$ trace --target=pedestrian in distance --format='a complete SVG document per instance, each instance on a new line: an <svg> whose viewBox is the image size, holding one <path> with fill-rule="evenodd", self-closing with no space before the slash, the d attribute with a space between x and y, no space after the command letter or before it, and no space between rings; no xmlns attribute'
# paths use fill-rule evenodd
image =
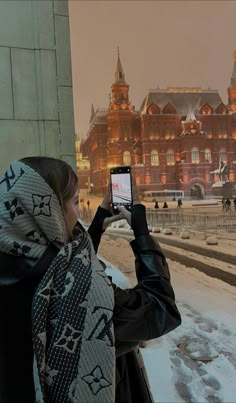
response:
<svg viewBox="0 0 236 403"><path fill-rule="evenodd" d="M225 202L225 210L227 211L231 210L231 201L228 197Z"/></svg>
<svg viewBox="0 0 236 403"><path fill-rule="evenodd" d="M183 205L182 200L180 197L177 202L177 208L180 209L182 208L182 203Z"/></svg>
<svg viewBox="0 0 236 403"><path fill-rule="evenodd" d="M87 205L89 211L90 204L90 200L87 200Z"/></svg>
<svg viewBox="0 0 236 403"><path fill-rule="evenodd" d="M235 197L233 201L234 205L234 210L236 210L236 199Z"/></svg>
<svg viewBox="0 0 236 403"><path fill-rule="evenodd" d="M0 180L0 315L1 321L0 344L0 403L35 403L94 402L124 403L151 403L149 390L138 361L139 354L138 343L162 336L180 325L181 318L176 305L167 262L158 242L153 240L148 231L144 206L135 201L130 213L123 207L119 208L121 214L113 216L111 212L110 186L87 232L79 219L78 196L78 179L71 167L65 161L44 157L29 157L12 162ZM135 257L137 281L136 287L124 290L115 285L108 276L96 255L101 237L109 224L124 217L132 228L134 238L130 244Z"/></svg>
<svg viewBox="0 0 236 403"><path fill-rule="evenodd" d="M155 209L159 209L158 201L155 201L154 207Z"/></svg>
<svg viewBox="0 0 236 403"><path fill-rule="evenodd" d="M166 201L165 201L163 205L163 208L168 208L168 205Z"/></svg>

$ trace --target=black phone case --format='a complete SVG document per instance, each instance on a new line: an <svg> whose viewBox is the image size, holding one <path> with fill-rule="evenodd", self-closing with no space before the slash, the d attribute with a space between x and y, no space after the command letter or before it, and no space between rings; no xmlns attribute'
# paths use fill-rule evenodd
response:
<svg viewBox="0 0 236 403"><path fill-rule="evenodd" d="M129 211L131 210L133 203L132 184L132 174L131 167L129 166L119 166L121 167L116 167L111 169L110 172L110 179L112 174L125 174L129 173L130 174L130 178L131 196L131 203L129 204L123 203L125 204L120 204L122 205ZM113 199L112 180L109 181L111 182L111 186L112 204L112 209L114 214L118 214L120 213L118 209L118 207L117 209L115 204L114 206Z"/></svg>

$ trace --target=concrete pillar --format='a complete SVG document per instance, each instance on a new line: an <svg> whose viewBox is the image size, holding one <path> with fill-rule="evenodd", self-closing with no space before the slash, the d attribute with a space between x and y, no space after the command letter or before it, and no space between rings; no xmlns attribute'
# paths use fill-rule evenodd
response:
<svg viewBox="0 0 236 403"><path fill-rule="evenodd" d="M0 174L12 160L21 158L25 156L44 155L64 159L76 168L75 151L75 137L73 107L72 84L68 5L67 0L46 0L42 1L28 0L0 0Z"/></svg>

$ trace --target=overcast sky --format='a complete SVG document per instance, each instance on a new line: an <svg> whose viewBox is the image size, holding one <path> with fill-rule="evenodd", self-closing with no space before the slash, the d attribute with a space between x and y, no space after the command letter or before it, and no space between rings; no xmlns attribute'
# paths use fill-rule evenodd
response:
<svg viewBox="0 0 236 403"><path fill-rule="evenodd" d="M72 59L75 123L76 133L85 136L88 130L92 103L95 108L108 108L110 87L114 81L114 76L117 58L117 46L120 46L120 56L126 79L130 87L130 99L137 110L150 88L174 86L199 86L206 88L218 89L223 101L227 103L227 88L229 84L233 65L232 54L236 47L236 1L195 1L191 0L181 1L144 1L121 1L93 1L69 0Z"/></svg>

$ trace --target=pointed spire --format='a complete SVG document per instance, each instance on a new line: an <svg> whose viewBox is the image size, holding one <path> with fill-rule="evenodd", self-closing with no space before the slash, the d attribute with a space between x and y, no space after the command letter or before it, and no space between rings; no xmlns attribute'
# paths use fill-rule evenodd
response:
<svg viewBox="0 0 236 403"><path fill-rule="evenodd" d="M118 55L116 68L115 77L115 82L124 82L125 84L125 75L121 64L120 57L119 46L118 49Z"/></svg>
<svg viewBox="0 0 236 403"><path fill-rule="evenodd" d="M233 54L233 59L234 63L233 66L233 70L231 78L230 87L236 87L236 51L234 51Z"/></svg>
<svg viewBox="0 0 236 403"><path fill-rule="evenodd" d="M90 123L91 123L95 114L95 112L93 104L91 106L91 110Z"/></svg>

